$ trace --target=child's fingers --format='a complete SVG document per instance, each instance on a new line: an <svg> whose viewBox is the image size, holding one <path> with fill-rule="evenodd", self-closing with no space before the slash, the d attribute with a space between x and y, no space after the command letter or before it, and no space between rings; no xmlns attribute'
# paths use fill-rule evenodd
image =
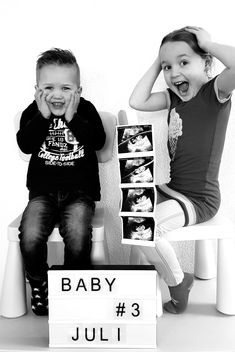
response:
<svg viewBox="0 0 235 352"><path fill-rule="evenodd" d="M74 105L75 101L75 92L72 92L71 97L71 101L72 107Z"/></svg>
<svg viewBox="0 0 235 352"><path fill-rule="evenodd" d="M53 93L49 93L45 92L45 100L46 102L50 102L51 99L53 95Z"/></svg>
<svg viewBox="0 0 235 352"><path fill-rule="evenodd" d="M196 35L197 39L199 43L199 45L201 45L208 41L211 41L211 35L204 29L200 27L195 27L189 26L184 28L189 32L194 33L192 34Z"/></svg>
<svg viewBox="0 0 235 352"><path fill-rule="evenodd" d="M80 101L80 95L78 91L75 91L74 96L74 112L76 112Z"/></svg>
<svg viewBox="0 0 235 352"><path fill-rule="evenodd" d="M76 92L73 91L70 96L70 100L69 105L70 106L73 111L74 109L74 107L76 103Z"/></svg>
<svg viewBox="0 0 235 352"><path fill-rule="evenodd" d="M35 99L41 99L42 93L42 89L38 88L37 88L34 95Z"/></svg>
<svg viewBox="0 0 235 352"><path fill-rule="evenodd" d="M202 33L204 32L203 28L197 27L188 26L184 28L186 29L185 30L197 36L198 37Z"/></svg>
<svg viewBox="0 0 235 352"><path fill-rule="evenodd" d="M186 29L185 30L192 33L196 35L196 36L199 35L204 34L202 35L208 34L205 29L204 29L201 27L188 26L184 28Z"/></svg>
<svg viewBox="0 0 235 352"><path fill-rule="evenodd" d="M198 31L204 29L202 27L190 26L186 26L185 29L188 30L193 30Z"/></svg>
<svg viewBox="0 0 235 352"><path fill-rule="evenodd" d="M76 91L76 96L78 103L79 103L81 95L82 89L80 89Z"/></svg>
<svg viewBox="0 0 235 352"><path fill-rule="evenodd" d="M80 98L79 93L77 90L74 95L75 99L75 105L77 105L79 101Z"/></svg>
<svg viewBox="0 0 235 352"><path fill-rule="evenodd" d="M186 31L196 35L197 34L197 30L193 28L185 27L185 29Z"/></svg>

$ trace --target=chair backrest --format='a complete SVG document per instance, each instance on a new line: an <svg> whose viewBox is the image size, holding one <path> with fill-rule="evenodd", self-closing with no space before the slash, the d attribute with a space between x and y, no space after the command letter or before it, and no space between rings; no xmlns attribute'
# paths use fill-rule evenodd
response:
<svg viewBox="0 0 235 352"><path fill-rule="evenodd" d="M128 123L128 119L127 114L125 110L120 110L118 113L118 125L127 125Z"/></svg>
<svg viewBox="0 0 235 352"><path fill-rule="evenodd" d="M98 151L97 152L98 163L104 163L108 161L112 158L113 153L113 149L115 137L116 127L117 121L116 116L108 112L99 112L103 125L106 135L106 141L102 149ZM14 123L15 125L15 131L17 132L19 129L21 114L23 113L19 112L15 117ZM19 150L20 155L23 161L29 161L30 157L30 155L24 153Z"/></svg>
<svg viewBox="0 0 235 352"><path fill-rule="evenodd" d="M103 125L106 135L106 141L102 149L98 151L97 152L98 161L99 163L103 163L109 161L112 157L113 153L113 149L115 137L117 120L115 115L112 114L108 112L99 112Z"/></svg>

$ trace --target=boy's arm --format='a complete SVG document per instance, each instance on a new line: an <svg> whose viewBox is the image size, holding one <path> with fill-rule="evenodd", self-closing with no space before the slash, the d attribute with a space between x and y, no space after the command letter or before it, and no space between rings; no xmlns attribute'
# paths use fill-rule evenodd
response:
<svg viewBox="0 0 235 352"><path fill-rule="evenodd" d="M155 82L161 71L161 66L159 56L157 58L148 70L140 80L137 84L133 91L129 101L130 106L134 109L144 111L156 111L166 109L168 105L168 97L166 91L163 91L152 93L152 89Z"/></svg>
<svg viewBox="0 0 235 352"><path fill-rule="evenodd" d="M195 34L197 38L199 46L205 51L209 53L219 60L226 68L220 73L217 79L217 85L220 99L227 98L230 94L235 88L235 47L230 46L217 43L211 41L210 36L206 31L201 28L197 27L186 27L187 30Z"/></svg>
<svg viewBox="0 0 235 352"><path fill-rule="evenodd" d="M48 119L44 118L38 109L36 101L35 101L27 107L23 112L21 116L20 125L19 131L18 131L16 136L18 145L23 153L30 154L39 149L45 139L48 129L50 123Z"/></svg>
<svg viewBox="0 0 235 352"><path fill-rule="evenodd" d="M80 143L85 145L93 150L100 150L104 146L106 137L103 125L100 116L92 103L86 100L81 98L80 102L78 106L77 112L71 121L67 123L68 128L71 130L76 138Z"/></svg>

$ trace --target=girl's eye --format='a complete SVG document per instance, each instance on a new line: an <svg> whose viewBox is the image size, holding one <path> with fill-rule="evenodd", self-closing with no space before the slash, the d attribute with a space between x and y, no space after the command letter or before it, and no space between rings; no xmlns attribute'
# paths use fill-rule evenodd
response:
<svg viewBox="0 0 235 352"><path fill-rule="evenodd" d="M180 65L183 66L187 65L188 62L186 60L182 60L184 61L181 61Z"/></svg>

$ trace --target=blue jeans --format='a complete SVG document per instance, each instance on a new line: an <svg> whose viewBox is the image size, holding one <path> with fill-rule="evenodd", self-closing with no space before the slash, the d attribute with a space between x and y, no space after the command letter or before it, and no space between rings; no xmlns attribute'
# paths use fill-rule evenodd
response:
<svg viewBox="0 0 235 352"><path fill-rule="evenodd" d="M41 194L31 191L29 194L29 202L23 214L19 230L20 246L26 272L28 278L35 280L45 280L47 276L48 265L47 262L47 241L56 224L58 223L60 235L62 236L64 243L64 265L65 269L75 269L86 268L90 266L91 239L92 233L92 220L95 209L95 202L88 196L80 191L57 191L46 194Z"/></svg>

